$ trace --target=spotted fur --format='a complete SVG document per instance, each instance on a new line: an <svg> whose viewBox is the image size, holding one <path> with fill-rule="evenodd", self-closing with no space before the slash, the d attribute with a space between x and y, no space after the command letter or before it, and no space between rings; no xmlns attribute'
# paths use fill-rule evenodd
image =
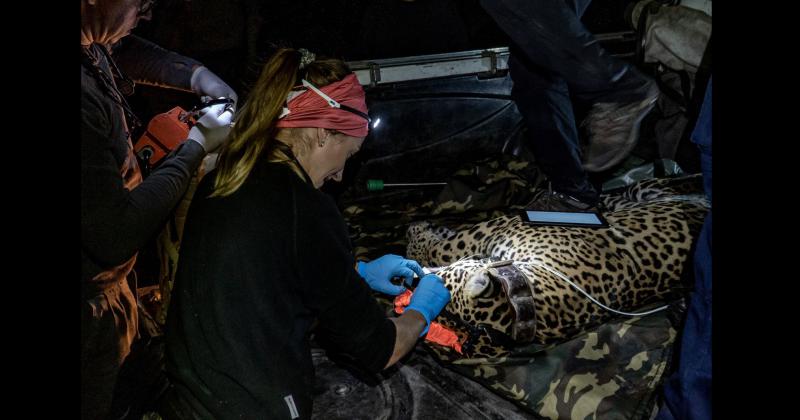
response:
<svg viewBox="0 0 800 420"><path fill-rule="evenodd" d="M448 317L472 326L487 325L509 335L514 316L507 298L496 282L484 275L488 258L513 261L527 277L533 292L534 305L536 309L534 343L550 344L570 338L592 326L616 316L591 302L545 266L562 273L604 305L627 313L672 297L683 288L682 273L709 205L703 197L699 175L677 179L659 179L640 182L615 195L602 197L607 210L604 214L611 227L602 229L529 225L516 216L504 216L455 231L425 222L411 225L407 232L407 256L426 266L446 266L439 272L451 292L452 300L445 310ZM497 355L497 349L478 348L475 355Z"/></svg>

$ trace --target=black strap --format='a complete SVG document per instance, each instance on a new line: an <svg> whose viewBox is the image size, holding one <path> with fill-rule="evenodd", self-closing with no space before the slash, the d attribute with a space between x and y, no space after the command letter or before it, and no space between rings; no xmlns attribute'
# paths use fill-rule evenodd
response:
<svg viewBox="0 0 800 420"><path fill-rule="evenodd" d="M534 339L536 322L535 315L535 307L533 299L533 294L527 276L510 261L506 262L502 262L488 268L488 274L496 279L500 284L508 299L508 301L514 313L514 318L512 326L511 339L517 342L530 342Z"/></svg>
<svg viewBox="0 0 800 420"><path fill-rule="evenodd" d="M122 73L116 65L105 47L98 45L92 44L87 47L81 47L81 55L83 64L90 70L94 77L98 80L100 85L113 101L121 107L128 124L129 135L142 126L140 121L136 116L115 81L118 80L126 92L132 93L134 82ZM111 77L100 65L101 58L95 52L99 49L105 57L112 75Z"/></svg>
<svg viewBox="0 0 800 420"><path fill-rule="evenodd" d="M487 336L492 343L506 348L513 348L533 340L535 333L535 313L533 301L533 295L526 276L514 264L497 261L489 264L489 274L498 281L507 297L514 313L514 320L511 335L496 329L489 324L481 323L474 326L465 322L450 312L446 308L439 315L463 331L467 332L467 338L461 347L468 355L472 353L481 335Z"/></svg>
<svg viewBox="0 0 800 420"><path fill-rule="evenodd" d="M363 118L369 123L371 123L371 118L365 113L348 106L340 103L339 105L340 109L341 109L359 116Z"/></svg>
<svg viewBox="0 0 800 420"><path fill-rule="evenodd" d="M281 150L287 157L293 161L297 166L303 174L306 182L313 185L313 182L292 151L290 146L283 142L277 139L274 139L274 148Z"/></svg>

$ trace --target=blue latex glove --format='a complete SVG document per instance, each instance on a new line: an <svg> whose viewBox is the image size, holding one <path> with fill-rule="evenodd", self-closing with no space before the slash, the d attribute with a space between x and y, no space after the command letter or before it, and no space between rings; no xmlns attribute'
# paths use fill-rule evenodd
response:
<svg viewBox="0 0 800 420"><path fill-rule="evenodd" d="M450 301L451 297L449 290L444 286L444 282L438 275L432 274L428 274L421 278L419 284L415 289L410 302L405 311L414 310L422 314L426 321L426 326L420 335L421 337L427 334L431 321L436 318L445 305Z"/></svg>
<svg viewBox="0 0 800 420"><path fill-rule="evenodd" d="M357 270L362 277L364 277L371 289L383 293L395 296L405 291L405 286L392 284L390 280L394 277L403 277L406 284L411 285L415 272L421 279L425 274L420 265L415 261L406 259L400 256L391 254L387 254L371 262L359 262L357 266Z"/></svg>

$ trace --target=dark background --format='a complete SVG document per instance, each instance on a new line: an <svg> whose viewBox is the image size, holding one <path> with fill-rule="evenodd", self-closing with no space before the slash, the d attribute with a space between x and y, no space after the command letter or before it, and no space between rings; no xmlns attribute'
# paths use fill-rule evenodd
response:
<svg viewBox="0 0 800 420"><path fill-rule="evenodd" d="M331 56L350 61L410 56L508 46L506 37L483 10L477 0L325 0L267 1L263 0L161 0L154 7L152 21L141 21L134 32L166 48L199 60L225 80L245 99L263 63L276 45L308 49L317 54ZM589 30L596 34L631 30L624 17L625 8L633 0L595 0L586 11L583 21ZM146 108L157 107L155 113L166 111L170 100L187 98L165 98L163 107L150 103L139 106ZM145 119L151 116L148 109L142 109ZM147 93L148 88L139 86L139 90Z"/></svg>
<svg viewBox="0 0 800 420"><path fill-rule="evenodd" d="M477 0L297 0L291 1L235 0L159 0L149 21L140 21L135 33L168 49L201 61L238 92L240 103L244 101L262 66L276 46L303 47L319 55L333 56L348 61L415 56L509 46L507 37L484 11ZM186 110L197 104L198 100L195 94L137 85L136 92L129 100L142 121L148 121L157 114L168 111L178 104ZM626 7L636 0L594 0L581 19L590 31L599 35L633 30L625 19ZM154 242L140 252L136 268L142 286L153 285L158 277L158 258ZM350 187L353 173L358 172L358 161L347 166L346 182L326 186L325 191L335 196ZM617 47L633 51L635 44L628 42Z"/></svg>
<svg viewBox="0 0 800 420"><path fill-rule="evenodd" d="M718 2L714 10L715 63L714 84L714 190L715 258L714 347L714 381L715 418L784 418L793 397L792 386L784 386L793 359L787 355L793 335L785 322L796 318L792 260L796 260L792 222L796 149L791 122L797 119L792 80L796 75L785 40L795 39L796 15L769 3L743 5L732 2ZM77 323L69 318L76 313L74 280L78 275L74 247L77 230L79 179L68 180L77 174L77 148L71 151L68 145L79 142L78 107L49 106L42 102L50 98L77 98L77 72L68 71L72 38L77 12L68 2L47 3L7 3L7 36L6 64L16 82L8 84L8 95L29 111L15 117L14 130L5 141L24 140L18 146L34 146L4 168L7 178L6 203L11 259L6 271L23 274L6 276L7 314L12 315L6 329L11 375L8 382L18 409L40 413L49 418L74 417L66 412L77 412L80 391L77 385ZM594 33L624 29L622 0L594 0L583 21ZM281 5L300 11L293 1L265 2L256 16L272 25L270 31L279 34L280 21L275 16L291 16ZM204 28L198 23L192 31L200 36L184 47L206 50L209 58L224 52L203 46L213 34L225 35L224 27ZM160 0L155 12L157 21L163 10L188 2L184 0ZM237 4L241 2L205 0L191 2L197 9L201 3ZM150 22L144 22L136 33L151 32ZM218 61L233 73L237 63ZM315 12L306 8L304 17Z"/></svg>

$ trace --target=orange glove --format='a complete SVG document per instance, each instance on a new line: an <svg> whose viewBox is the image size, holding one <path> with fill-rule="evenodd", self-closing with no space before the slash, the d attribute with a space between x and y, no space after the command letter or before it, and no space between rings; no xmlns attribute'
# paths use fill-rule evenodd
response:
<svg viewBox="0 0 800 420"><path fill-rule="evenodd" d="M463 355L461 344L459 341L458 336L451 330L437 322L431 322L428 332L425 336L425 340L443 346L452 348L459 353ZM401 314L405 311L405 307L409 305L413 293L411 290L407 290L394 298L395 313Z"/></svg>

